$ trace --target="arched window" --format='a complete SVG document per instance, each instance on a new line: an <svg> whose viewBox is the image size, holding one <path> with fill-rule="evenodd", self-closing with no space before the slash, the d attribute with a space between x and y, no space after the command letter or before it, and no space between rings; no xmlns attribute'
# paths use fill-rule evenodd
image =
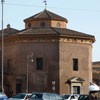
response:
<svg viewBox="0 0 100 100"><path fill-rule="evenodd" d="M28 28L31 28L31 23L28 23Z"/></svg>
<svg viewBox="0 0 100 100"><path fill-rule="evenodd" d="M41 21L40 26L45 27L46 25L46 23L45 22L42 22Z"/></svg>
<svg viewBox="0 0 100 100"><path fill-rule="evenodd" d="M59 28L60 26L60 22L57 22L56 26Z"/></svg>

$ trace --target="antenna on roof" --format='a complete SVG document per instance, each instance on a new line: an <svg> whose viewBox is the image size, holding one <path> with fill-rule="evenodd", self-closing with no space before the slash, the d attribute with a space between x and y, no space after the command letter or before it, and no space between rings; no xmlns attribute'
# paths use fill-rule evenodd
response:
<svg viewBox="0 0 100 100"><path fill-rule="evenodd" d="M43 2L45 5L45 10L47 6L47 0L44 0Z"/></svg>

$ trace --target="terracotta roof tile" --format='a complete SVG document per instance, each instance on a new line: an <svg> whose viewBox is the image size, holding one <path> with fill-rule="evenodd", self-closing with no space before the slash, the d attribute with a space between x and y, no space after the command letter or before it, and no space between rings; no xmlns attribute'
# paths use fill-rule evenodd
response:
<svg viewBox="0 0 100 100"><path fill-rule="evenodd" d="M4 36L5 36L17 33L18 31L19 33L19 30L12 28L9 27L8 29L8 27L4 29ZM2 30L0 30L0 35L1 37Z"/></svg>
<svg viewBox="0 0 100 100"><path fill-rule="evenodd" d="M74 38L81 38L90 39L94 41L95 41L95 37L92 35L87 34L80 32L68 29L64 28L60 28L46 27L35 27L37 28L27 29L29 30L24 30L20 32L16 33L19 34L34 34L32 35L36 34L34 35L44 34L45 35L50 34L48 35L52 34L58 36L63 36L67 37L71 38L69 37Z"/></svg>
<svg viewBox="0 0 100 100"><path fill-rule="evenodd" d="M44 11L43 9L43 11L32 16L24 20L24 21L32 19L32 20L36 19L34 20L39 19L48 19L61 20L68 22L67 19L54 13L49 11L45 9Z"/></svg>

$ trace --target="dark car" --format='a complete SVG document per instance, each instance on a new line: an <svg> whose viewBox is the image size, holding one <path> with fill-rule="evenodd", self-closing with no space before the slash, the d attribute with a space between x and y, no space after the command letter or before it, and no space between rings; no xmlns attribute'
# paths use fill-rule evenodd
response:
<svg viewBox="0 0 100 100"><path fill-rule="evenodd" d="M89 100L89 95L87 94L80 94L79 98L77 99L80 100Z"/></svg>
<svg viewBox="0 0 100 100"><path fill-rule="evenodd" d="M16 95L9 98L8 100L27 100L25 99L29 97L30 99L31 93L20 93L16 94Z"/></svg>
<svg viewBox="0 0 100 100"><path fill-rule="evenodd" d="M63 99L59 94L53 93L42 93L38 92L40 93L32 93L32 95L30 99L31 100L63 100Z"/></svg>
<svg viewBox="0 0 100 100"><path fill-rule="evenodd" d="M64 100L78 100L79 95L77 94L65 94L61 95Z"/></svg>

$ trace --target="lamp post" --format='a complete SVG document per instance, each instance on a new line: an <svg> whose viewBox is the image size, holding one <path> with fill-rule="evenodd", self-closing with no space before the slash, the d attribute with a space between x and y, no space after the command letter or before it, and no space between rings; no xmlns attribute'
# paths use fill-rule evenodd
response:
<svg viewBox="0 0 100 100"><path fill-rule="evenodd" d="M55 94L55 86L56 82L54 81L52 81L52 89Z"/></svg>
<svg viewBox="0 0 100 100"><path fill-rule="evenodd" d="M33 52L31 55L27 55L27 70L26 68L27 72L26 75L27 73L26 78L26 93L28 93L29 87L29 61L33 62Z"/></svg>
<svg viewBox="0 0 100 100"><path fill-rule="evenodd" d="M1 0L2 6L2 92L4 92L4 67L3 69L4 63L3 65L4 61L4 56L3 58L4 54L4 36L3 23L3 8L4 0Z"/></svg>

